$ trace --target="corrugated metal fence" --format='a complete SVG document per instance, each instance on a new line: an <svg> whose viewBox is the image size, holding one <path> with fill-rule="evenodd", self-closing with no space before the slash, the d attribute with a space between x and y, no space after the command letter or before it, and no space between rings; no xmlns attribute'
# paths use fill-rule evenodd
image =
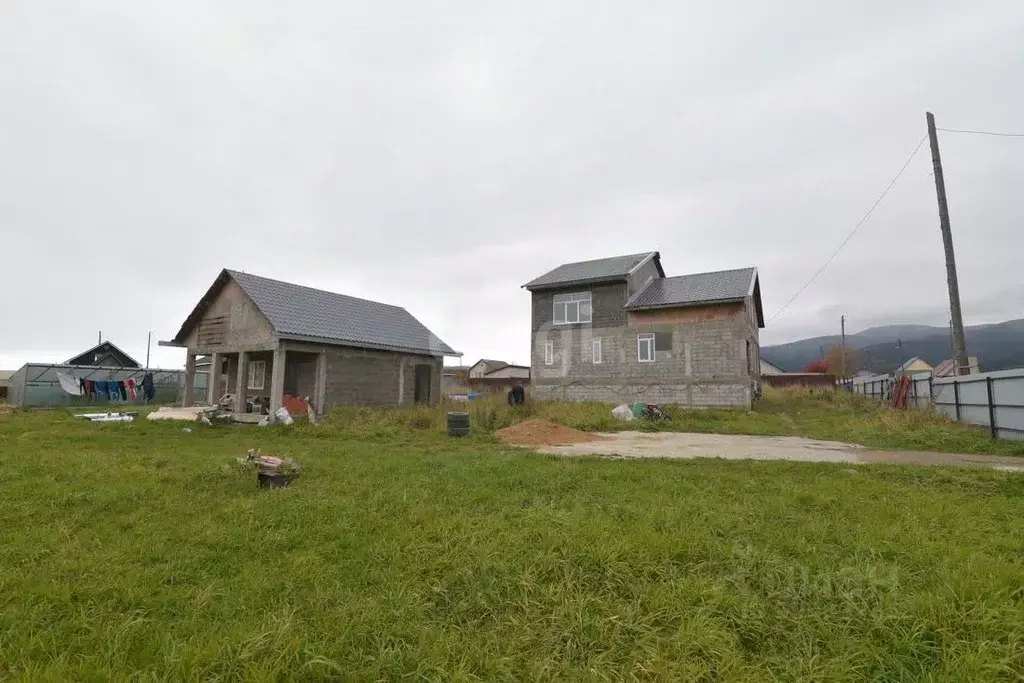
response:
<svg viewBox="0 0 1024 683"><path fill-rule="evenodd" d="M59 372L81 379L100 380L123 380L131 378L140 383L147 370L130 368L42 364L26 364L11 376L7 403L20 407L101 406L109 404L121 408L132 403L99 397L73 396L63 391L57 378ZM155 403L180 403L184 387L184 370L149 369L153 374L156 393ZM206 392L206 373L196 373L194 394L197 400L205 402Z"/></svg>
<svg viewBox="0 0 1024 683"><path fill-rule="evenodd" d="M956 420L988 428L994 437L1024 440L1024 369L1010 370L954 377L935 378L929 373L914 374L908 403L919 408L933 407ZM888 376L876 376L853 384L853 392L884 400L889 400L898 380Z"/></svg>

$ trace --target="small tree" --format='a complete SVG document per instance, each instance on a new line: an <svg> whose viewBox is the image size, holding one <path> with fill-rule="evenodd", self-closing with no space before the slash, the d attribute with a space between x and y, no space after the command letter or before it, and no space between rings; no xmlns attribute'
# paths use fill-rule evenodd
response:
<svg viewBox="0 0 1024 683"><path fill-rule="evenodd" d="M829 370L825 360L820 359L811 362L805 367L804 371L808 373L820 373L824 374Z"/></svg>
<svg viewBox="0 0 1024 683"><path fill-rule="evenodd" d="M845 353L845 364L844 361L844 353L842 347L838 346L831 346L827 354L825 361L827 372L833 374L842 379L854 375L859 369L859 360L856 351L850 348L846 348Z"/></svg>

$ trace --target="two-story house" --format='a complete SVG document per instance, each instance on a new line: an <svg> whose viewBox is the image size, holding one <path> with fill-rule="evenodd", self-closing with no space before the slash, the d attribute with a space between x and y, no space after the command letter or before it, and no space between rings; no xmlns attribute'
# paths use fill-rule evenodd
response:
<svg viewBox="0 0 1024 683"><path fill-rule="evenodd" d="M696 406L749 407L759 384L759 329L764 327L760 288L756 267L666 278L658 251L561 265L522 286L532 294L531 367L533 398L614 403L638 401Z"/></svg>

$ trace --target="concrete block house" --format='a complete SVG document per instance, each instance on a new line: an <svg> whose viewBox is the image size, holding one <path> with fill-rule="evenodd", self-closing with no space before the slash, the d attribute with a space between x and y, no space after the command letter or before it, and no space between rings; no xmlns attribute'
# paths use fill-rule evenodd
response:
<svg viewBox="0 0 1024 683"><path fill-rule="evenodd" d="M224 269L186 319L172 341L161 344L186 348L185 397L193 396L197 356L208 356L211 377L208 402L217 402L225 385L234 396L234 412L245 413L247 398L267 399L271 413L282 405L283 396L304 397L321 413L338 404L395 404L440 401L443 357L459 355L403 308Z"/></svg>
<svg viewBox="0 0 1024 683"><path fill-rule="evenodd" d="M759 387L759 329L765 327L757 268L750 268L666 277L658 251L561 265L524 285L532 295L531 380L533 398L577 401L670 403L698 407L749 407Z"/></svg>

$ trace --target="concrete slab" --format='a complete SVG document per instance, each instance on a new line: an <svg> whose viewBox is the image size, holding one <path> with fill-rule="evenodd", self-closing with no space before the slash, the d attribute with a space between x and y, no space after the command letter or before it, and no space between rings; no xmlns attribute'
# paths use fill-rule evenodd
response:
<svg viewBox="0 0 1024 683"><path fill-rule="evenodd" d="M721 458L731 460L780 460L861 464L877 462L888 462L930 465L981 466L1009 472L1024 472L1024 458L909 451L880 451L845 443L786 436L782 437L661 432L657 433L634 432L603 433L600 440L566 446L530 446L540 452L565 456L592 455L631 458Z"/></svg>

